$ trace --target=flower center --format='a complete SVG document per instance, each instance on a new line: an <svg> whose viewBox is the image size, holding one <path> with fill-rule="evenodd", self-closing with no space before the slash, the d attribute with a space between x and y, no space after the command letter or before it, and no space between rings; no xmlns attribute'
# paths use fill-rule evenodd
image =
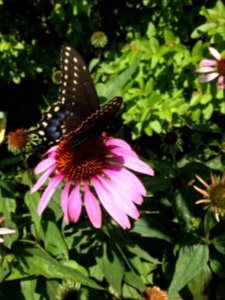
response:
<svg viewBox="0 0 225 300"><path fill-rule="evenodd" d="M210 198L213 206L217 206L219 208L225 209L225 188L224 183L219 183L210 187L208 193L209 191Z"/></svg>
<svg viewBox="0 0 225 300"><path fill-rule="evenodd" d="M218 60L217 63L217 67L218 71L221 75L225 75L225 59L220 59L222 60Z"/></svg>
<svg viewBox="0 0 225 300"><path fill-rule="evenodd" d="M88 139L87 139L75 146L72 145L73 143L71 138L64 138L59 144L56 155L57 162L57 166L60 172L62 172L66 178L73 181L77 181L90 180L94 175L102 173L102 170L105 166L108 159L108 149L105 145L103 137L93 137Z"/></svg>

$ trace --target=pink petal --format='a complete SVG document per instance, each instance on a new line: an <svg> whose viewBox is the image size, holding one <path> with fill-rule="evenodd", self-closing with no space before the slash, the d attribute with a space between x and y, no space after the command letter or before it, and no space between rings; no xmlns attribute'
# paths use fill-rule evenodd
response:
<svg viewBox="0 0 225 300"><path fill-rule="evenodd" d="M92 224L95 228L100 228L102 223L102 216L100 207L99 203L96 198L91 191L88 186L86 182L84 182L84 202L87 213L90 220Z"/></svg>
<svg viewBox="0 0 225 300"><path fill-rule="evenodd" d="M68 202L68 211L69 221L76 222L77 222L80 216L82 208L82 204L80 190L80 183L77 183L76 187L74 187L69 197Z"/></svg>
<svg viewBox="0 0 225 300"><path fill-rule="evenodd" d="M118 189L118 185L113 183L110 179L99 176L98 175L98 179L102 184L109 192L113 197L114 200L114 204L118 206L125 214L133 218L133 219L137 219L139 217L139 213L136 207L133 203L131 199L123 192L123 190Z"/></svg>
<svg viewBox="0 0 225 300"><path fill-rule="evenodd" d="M200 79L199 82L202 82L200 83L204 82L208 82L218 77L220 74L216 72L213 73L209 74L208 74Z"/></svg>
<svg viewBox="0 0 225 300"><path fill-rule="evenodd" d="M118 147L130 150L132 150L132 149L129 144L124 141L125 140L113 138L108 138L105 143L106 145L107 146Z"/></svg>
<svg viewBox="0 0 225 300"><path fill-rule="evenodd" d="M114 156L119 157L117 158L121 160L120 161L123 165L124 159L124 157L130 156L131 157L135 157L133 158L139 159L138 155L131 149L128 149L116 147L111 149L110 148L109 154L111 154L114 158Z"/></svg>
<svg viewBox="0 0 225 300"><path fill-rule="evenodd" d="M61 197L61 204L62 210L64 214L64 219L67 224L69 223L69 219L68 212L67 207L68 209L68 204L69 192L71 185L72 182L70 181L68 181L65 185L62 192Z"/></svg>
<svg viewBox="0 0 225 300"><path fill-rule="evenodd" d="M146 195L146 191L144 186L138 178L133 174L129 171L124 168L119 171L113 170L104 170L103 173L107 175L110 179L117 187L117 189L121 190L126 196L128 198L132 199L133 202L137 204L142 204L143 200L142 194L144 196Z"/></svg>
<svg viewBox="0 0 225 300"><path fill-rule="evenodd" d="M3 243L4 241L4 239L0 238L0 243Z"/></svg>
<svg viewBox="0 0 225 300"><path fill-rule="evenodd" d="M217 60L221 60L221 56L219 52L214 48L212 47L210 47L208 48L210 52Z"/></svg>
<svg viewBox="0 0 225 300"><path fill-rule="evenodd" d="M216 71L216 68L214 67L202 67L195 70L197 73L205 73L212 72Z"/></svg>
<svg viewBox="0 0 225 300"><path fill-rule="evenodd" d="M17 231L12 229L6 228L0 228L0 235L11 234L16 232Z"/></svg>
<svg viewBox="0 0 225 300"><path fill-rule="evenodd" d="M220 76L218 79L217 84L218 82L218 87L224 89L225 89L224 78L224 76Z"/></svg>
<svg viewBox="0 0 225 300"><path fill-rule="evenodd" d="M56 163L56 162L55 158L49 157L51 158L48 158L40 162L35 168L35 174L38 174L45 171L54 164Z"/></svg>
<svg viewBox="0 0 225 300"><path fill-rule="evenodd" d="M56 169L56 166L55 165L51 167L40 177L31 190L31 193L33 193L37 191L45 182L49 177Z"/></svg>
<svg viewBox="0 0 225 300"><path fill-rule="evenodd" d="M44 155L53 154L54 152L54 155L58 147L58 145L54 145L56 146L53 146L49 149L48 150Z"/></svg>
<svg viewBox="0 0 225 300"><path fill-rule="evenodd" d="M217 61L212 59L204 59L200 61L200 65L204 67L217 66Z"/></svg>
<svg viewBox="0 0 225 300"><path fill-rule="evenodd" d="M115 202L115 200L114 198L100 181L96 178L92 178L92 182L99 198L102 204L106 210L111 216L122 228L127 229L125 228L130 228L130 222L126 214L118 206Z"/></svg>
<svg viewBox="0 0 225 300"><path fill-rule="evenodd" d="M51 197L57 188L60 183L64 178L64 175L60 173L59 173L53 177L50 181L41 198L38 207L38 214L41 215L46 207L47 207L49 201Z"/></svg>
<svg viewBox="0 0 225 300"><path fill-rule="evenodd" d="M121 159L120 157L121 155L124 161L123 162L123 163L126 167L138 172L148 175L153 176L154 174L154 173L153 169L148 166L148 164L147 164L142 161L137 157L132 156L134 155L129 155L129 151L122 149L123 148L118 149L114 148L116 149L111 149L111 151L110 152L117 156L119 157L117 158L118 157L111 158L111 160L121 164Z"/></svg>

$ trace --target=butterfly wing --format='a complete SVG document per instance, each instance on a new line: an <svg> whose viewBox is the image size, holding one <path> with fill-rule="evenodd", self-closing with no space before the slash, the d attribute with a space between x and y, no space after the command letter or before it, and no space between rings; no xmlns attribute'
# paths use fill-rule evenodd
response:
<svg viewBox="0 0 225 300"><path fill-rule="evenodd" d="M59 92L59 100L66 108L69 112L65 119L65 125L67 132L71 131L75 128L92 113L96 111L99 107L99 103L97 94L91 77L89 73L86 65L83 59L79 53L74 49L70 46L64 45L61 52L61 62L62 78L60 87Z"/></svg>
<svg viewBox="0 0 225 300"><path fill-rule="evenodd" d="M120 97L116 97L104 106L100 108L93 113L88 116L81 124L79 127L74 130L69 134L69 138L72 140L73 146L75 146L86 139L91 137L94 136L101 134L114 118L121 106L122 102L122 98Z"/></svg>
<svg viewBox="0 0 225 300"><path fill-rule="evenodd" d="M96 91L86 65L80 54L74 49L67 45L62 46L60 62L61 66L61 79L59 91L59 98L57 102L50 106L48 110L42 114L42 118L37 125L38 128L29 133L36 134L42 141L53 142L58 142L64 135L68 135L71 131L78 127L89 115L99 109L99 103Z"/></svg>

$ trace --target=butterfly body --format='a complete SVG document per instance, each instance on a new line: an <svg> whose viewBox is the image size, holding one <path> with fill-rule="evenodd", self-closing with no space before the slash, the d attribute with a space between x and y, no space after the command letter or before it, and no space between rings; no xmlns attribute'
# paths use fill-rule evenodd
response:
<svg viewBox="0 0 225 300"><path fill-rule="evenodd" d="M59 91L59 100L51 106L42 116L42 118L37 125L37 128L30 133L37 135L42 141L49 142L50 144L59 142L62 138L70 136L73 140L73 144L75 145L90 136L101 134L113 119L120 108L122 101L121 97L118 97L112 100L103 107L99 107L99 100L91 77L83 59L79 53L70 46L64 45L62 48L60 61L62 74Z"/></svg>

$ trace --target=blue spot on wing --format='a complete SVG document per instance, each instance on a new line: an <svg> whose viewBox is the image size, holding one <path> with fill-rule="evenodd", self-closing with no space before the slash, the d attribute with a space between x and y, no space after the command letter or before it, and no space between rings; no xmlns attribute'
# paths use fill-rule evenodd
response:
<svg viewBox="0 0 225 300"><path fill-rule="evenodd" d="M54 140L60 137L60 133L61 132L57 131L57 127L55 126L49 126L46 130L47 135Z"/></svg>

